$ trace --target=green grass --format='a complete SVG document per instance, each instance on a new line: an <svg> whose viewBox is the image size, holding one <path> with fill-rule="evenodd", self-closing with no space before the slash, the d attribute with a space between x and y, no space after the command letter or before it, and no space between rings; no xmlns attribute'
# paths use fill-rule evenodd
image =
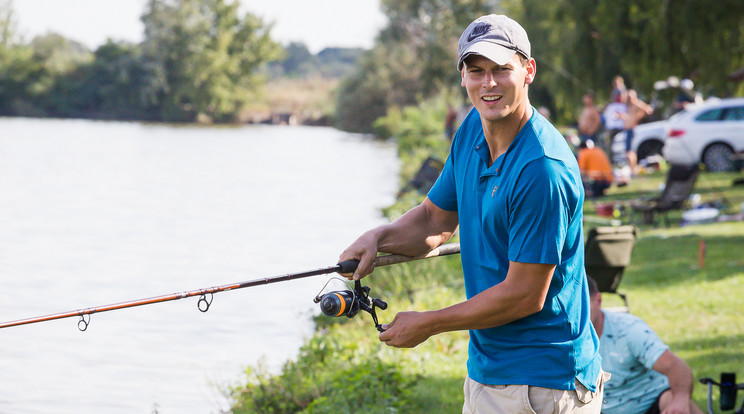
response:
<svg viewBox="0 0 744 414"><path fill-rule="evenodd" d="M257 374L249 369L247 383L232 391L237 399L234 412L348 412L393 413L460 412L462 404L462 386L466 371L468 336L466 332L440 334L412 349L394 349L382 345L368 315L363 313L353 319L318 317L318 330L296 361L289 361L280 375ZM640 234L618 290L627 294L631 312L644 319L671 348L691 366L696 383L693 398L705 410L707 388L696 381L705 375L717 379L722 371L735 372L744 379L744 221L681 226L681 212L671 212L667 226L638 224ZM381 268L364 280L372 289L372 296L387 300L389 309L378 312L381 322L387 322L399 311L437 309L465 300L459 258L451 256ZM636 177L627 187L612 188L606 198L585 203L586 228L607 220L595 215L596 204L610 202L625 206L637 199L657 195L665 177L664 171ZM732 186L732 182L742 174L715 174L702 172L693 191L700 194L705 203L725 203L727 214L739 213L744 199L744 186ZM621 303L615 294L603 294L605 306L614 306ZM287 395L278 390L289 390L299 403L287 407ZM405 199L389 210L403 212L411 200ZM626 223L634 219L629 213L617 218ZM705 246L704 261L700 256L701 241ZM359 394L376 397L359 400ZM306 386L297 378L306 378ZM350 391L338 394L339 389Z"/></svg>

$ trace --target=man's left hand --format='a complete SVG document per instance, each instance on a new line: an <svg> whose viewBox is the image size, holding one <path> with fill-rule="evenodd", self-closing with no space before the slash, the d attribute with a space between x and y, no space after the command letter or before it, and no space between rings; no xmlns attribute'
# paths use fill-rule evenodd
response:
<svg viewBox="0 0 744 414"><path fill-rule="evenodd" d="M391 323L381 326L385 330L379 334L379 339L387 345L399 348L410 348L414 347L428 339L433 334L429 331L424 313L418 312L400 312L395 317Z"/></svg>

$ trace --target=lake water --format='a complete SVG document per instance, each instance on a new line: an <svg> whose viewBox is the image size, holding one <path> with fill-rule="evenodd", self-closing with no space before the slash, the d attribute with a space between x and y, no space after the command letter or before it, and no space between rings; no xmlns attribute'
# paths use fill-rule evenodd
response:
<svg viewBox="0 0 744 414"><path fill-rule="evenodd" d="M0 118L0 321L8 321L325 267L335 264L342 249L364 230L385 221L379 209L394 202L398 165L394 145L327 128L265 126L229 127L186 127L117 122ZM0 413L218 413L230 409L226 391L242 381L244 368L260 363L274 371L294 355L312 331L311 316L319 312L312 300L330 276L321 276L215 294L209 312L197 311L197 297L92 315L88 330L80 333L77 317L0 329Z"/></svg>

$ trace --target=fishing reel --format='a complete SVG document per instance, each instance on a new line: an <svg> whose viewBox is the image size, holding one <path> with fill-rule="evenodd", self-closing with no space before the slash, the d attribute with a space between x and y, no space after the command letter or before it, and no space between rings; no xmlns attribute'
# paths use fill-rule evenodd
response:
<svg viewBox="0 0 744 414"><path fill-rule="evenodd" d="M354 317L360 310L370 313L373 319L376 329L381 332L383 331L381 324L378 323L376 312L376 308L384 310L387 308L387 303L377 298L372 298L369 296L370 286L362 286L360 281L355 281L354 289L334 291L324 294L319 294L314 298L314 302L320 304L321 311L328 316L335 317L346 316L350 318Z"/></svg>

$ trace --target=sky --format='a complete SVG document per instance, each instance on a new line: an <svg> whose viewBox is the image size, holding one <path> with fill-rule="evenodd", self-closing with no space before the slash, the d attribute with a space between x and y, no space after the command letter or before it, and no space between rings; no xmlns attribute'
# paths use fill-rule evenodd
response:
<svg viewBox="0 0 744 414"><path fill-rule="evenodd" d="M370 48L379 30L384 26L386 19L380 8L379 0L240 0L242 12L250 12L263 18L265 22L273 22L272 37L283 45L293 41L305 43L313 54L327 47L357 47ZM37 35L52 31L84 44L93 50L106 42L107 38L137 42L143 39L143 26L140 19L148 0L12 0L19 31L27 42Z"/></svg>

